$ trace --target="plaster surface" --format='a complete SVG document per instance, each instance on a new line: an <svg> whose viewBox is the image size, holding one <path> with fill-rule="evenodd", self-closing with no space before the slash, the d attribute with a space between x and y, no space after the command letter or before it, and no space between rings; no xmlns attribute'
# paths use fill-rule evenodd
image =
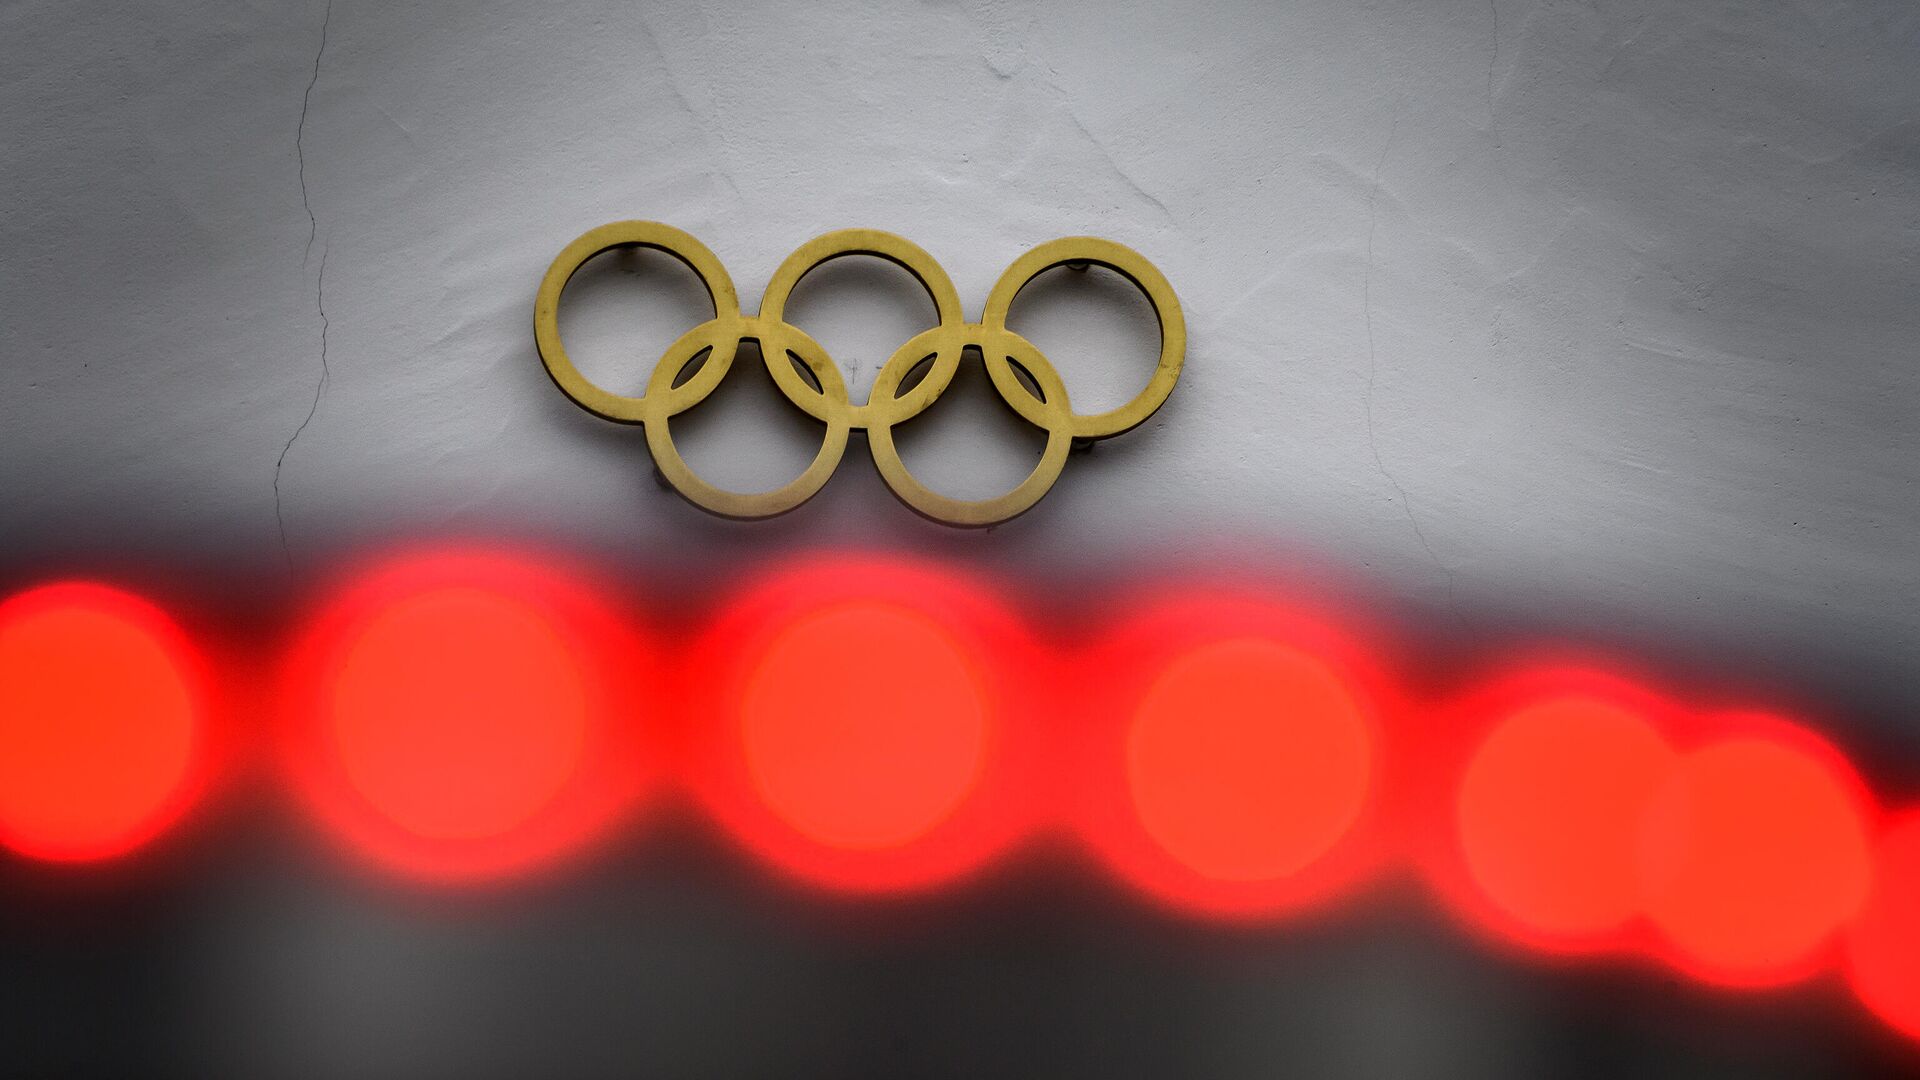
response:
<svg viewBox="0 0 1920 1080"><path fill-rule="evenodd" d="M452 534L521 536L668 573L716 574L795 549L850 544L914 550L1036 580L1086 581L1231 552L1316 565L1433 640L1485 643L1549 633L1747 677L1846 738L1920 761L1920 498L1920 64L1920 8L1906 3L1642 2L1043 4L966 0L917 4L72 4L19 0L0 10L0 542L9 578L134 564L198 589L295 596L348 553L398 540ZM660 219L700 235L724 260L750 307L786 252L825 229L856 225L900 231L942 260L974 317L1000 269L1035 242L1085 232L1126 242L1155 262L1181 295L1191 332L1185 378L1151 424L1076 459L1035 512L988 533L956 533L917 519L889 497L857 444L821 497L786 519L749 525L712 521L653 484L642 436L580 413L547 382L532 347L530 305L546 262L578 232L626 216ZM666 260L612 255L575 281L562 322L589 372L637 388L664 346L701 317L699 287ZM1013 321L1055 359L1082 410L1119 403L1143 380L1155 346L1144 307L1111 279L1060 274L1023 299ZM842 360L857 393L930 307L891 270L838 264L806 282L792 315ZM995 406L976 371L904 442L908 461L946 491L983 496L1022 475L1039 440ZM811 456L811 430L749 377L689 418L682 441L717 481L772 487ZM1442 1008L1360 965L1353 998L1411 1015L1404 1044L1352 1044L1386 1062L1530 1060L1462 999ZM381 1043L379 1009L294 962L348 1028L398 1073L423 1044ZM1215 981L1218 1073L1254 1067L1276 1048L1229 1022L1256 1000ZM382 931L331 909L309 914L310 943L342 933L378 955ZM422 979L453 978L432 940L409 938L386 957ZM810 1000L798 976L760 985L770 1016ZM1526 1010L1525 994L1482 970L1489 1012ZM384 982L413 1008L437 991Z"/></svg>

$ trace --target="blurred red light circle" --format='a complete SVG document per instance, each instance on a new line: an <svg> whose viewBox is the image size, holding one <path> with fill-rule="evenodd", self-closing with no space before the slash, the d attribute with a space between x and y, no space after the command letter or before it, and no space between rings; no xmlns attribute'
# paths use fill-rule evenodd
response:
<svg viewBox="0 0 1920 1080"><path fill-rule="evenodd" d="M329 695L333 740L348 779L372 807L409 832L425 838L458 839L500 835L523 824L551 800L580 766L588 724L584 675L558 629L518 599L477 587L450 585L408 595L373 613L346 649Z"/></svg>
<svg viewBox="0 0 1920 1080"><path fill-rule="evenodd" d="M1351 886L1383 859L1378 808L1383 768L1380 738L1383 686L1353 644L1317 618L1279 605L1228 597L1200 595L1149 603L1085 657L1077 684L1085 715L1080 758L1068 767L1086 782L1079 809L1082 834L1118 875L1158 900L1185 909L1241 919L1273 915L1309 905Z"/></svg>
<svg viewBox="0 0 1920 1080"><path fill-rule="evenodd" d="M1449 912L1494 942L1555 956L1641 952L1648 943L1640 881L1641 819L1678 760L1671 742L1687 719L1671 699L1589 657L1541 655L1482 680L1434 708L1412 728L1419 762L1405 812L1415 833L1411 847L1426 883Z"/></svg>
<svg viewBox="0 0 1920 1080"><path fill-rule="evenodd" d="M1647 916L1670 946L1670 962L1705 982L1733 986L1763 986L1793 981L1815 971L1834 932L1860 909L1870 889L1869 806L1863 787L1841 757L1808 734L1783 723L1755 719L1748 733L1717 739L1683 756L1643 819L1643 878Z"/></svg>
<svg viewBox="0 0 1920 1080"><path fill-rule="evenodd" d="M1879 838L1875 852L1875 877L1869 900L1846 931L1845 972L1856 995L1876 1016L1906 1036L1920 1041L1920 811L1909 810L1893 822Z"/></svg>
<svg viewBox="0 0 1920 1080"><path fill-rule="evenodd" d="M1031 646L1011 618L966 582L916 564L850 557L816 561L761 582L728 608L704 637L689 668L700 706L692 733L698 755L692 777L714 814L737 838L780 871L814 884L851 891L900 891L947 881L981 866L1029 825L1022 759L1027 716L1043 688L1029 680L1015 686L1016 673L1030 672Z"/></svg>
<svg viewBox="0 0 1920 1080"><path fill-rule="evenodd" d="M1313 658L1266 639L1233 639L1197 647L1172 661L1155 680L1137 707L1129 735L1128 777L1137 811L1146 830L1172 857L1208 879L1239 882L1279 878L1296 873L1334 845L1360 815L1372 782L1373 735L1360 703L1333 672Z"/></svg>
<svg viewBox="0 0 1920 1080"><path fill-rule="evenodd" d="M852 601L813 614L780 631L749 678L741 704L742 746L757 791L773 811L817 843L848 849L884 849L907 844L939 826L970 793L985 763L989 734L984 682L956 639L915 610L873 601Z"/></svg>
<svg viewBox="0 0 1920 1080"><path fill-rule="evenodd" d="M45 860L82 861L111 858L141 846L169 826L190 804L206 753L205 710L196 657L184 636L162 611L132 595L92 583L61 583L33 589L0 603L0 843L24 855Z"/></svg>
<svg viewBox="0 0 1920 1080"><path fill-rule="evenodd" d="M1468 761L1453 808L1460 847L1471 882L1501 916L1502 930L1537 947L1569 951L1603 945L1639 914L1638 848L1641 814L1672 771L1675 755L1646 714L1619 703L1592 697L1566 696L1536 700L1502 716Z"/></svg>
<svg viewBox="0 0 1920 1080"><path fill-rule="evenodd" d="M292 669L289 762L318 816L360 853L406 875L430 879L482 878L525 870L560 857L602 828L619 805L638 793L646 761L614 721L615 707L631 708L646 725L659 703L615 701L616 666L630 677L646 667L639 648L580 586L549 570L501 553L453 552L403 557L374 570L326 607L311 627Z"/></svg>

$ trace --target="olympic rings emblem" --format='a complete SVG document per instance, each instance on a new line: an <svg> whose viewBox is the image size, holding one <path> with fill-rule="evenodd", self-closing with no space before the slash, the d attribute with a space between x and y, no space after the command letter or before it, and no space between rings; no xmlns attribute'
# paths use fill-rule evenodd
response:
<svg viewBox="0 0 1920 1080"><path fill-rule="evenodd" d="M887 485L909 508L932 520L965 528L998 524L1031 509L1059 478L1073 444L1103 439L1129 431L1150 417L1171 394L1185 361L1185 324L1178 300L1164 276L1140 254L1116 242L1090 237L1069 237L1043 243L1011 263L993 287L980 322L966 321L953 282L927 251L899 236L878 230L850 229L822 234L793 251L773 274L756 315L744 315L728 272L708 247L682 230L654 221L621 221L590 230L565 247L549 267L537 293L534 318L537 349L552 380L575 404L609 421L643 425L655 466L668 484L698 507L724 517L753 520L789 512L817 493L837 469L852 430L865 430L874 463ZM700 278L713 303L714 317L684 334L660 357L641 396L616 395L587 379L566 354L558 328L558 309L565 284L592 256L630 245L655 249L676 257ZM1132 401L1109 411L1085 416L1073 411L1061 376L1036 346L1005 326L1009 309L1020 291L1049 268L1090 264L1115 270L1141 290L1156 312L1162 342L1156 368L1146 386ZM670 418L704 401L725 378L743 341L757 342L768 373L790 403L826 426L816 457L797 478L772 491L745 493L718 488L701 478L685 461L670 436ZM927 410L952 383L965 352L977 349L998 395L1017 415L1047 432L1040 461L1020 484L1000 496L978 500L955 499L930 490L908 470L894 444L893 428ZM838 366L817 342L782 316L793 289L809 271L848 254L874 256L895 263L915 278L934 302L937 324L902 344L882 367L866 403L853 404ZM704 353L707 361L688 377L684 374Z"/></svg>

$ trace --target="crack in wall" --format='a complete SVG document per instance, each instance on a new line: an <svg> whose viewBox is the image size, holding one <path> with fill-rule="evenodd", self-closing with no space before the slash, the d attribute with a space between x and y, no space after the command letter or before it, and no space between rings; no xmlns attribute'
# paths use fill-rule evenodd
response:
<svg viewBox="0 0 1920 1080"><path fill-rule="evenodd" d="M323 19L318 50L315 55L309 82L303 95L302 107L296 132L296 152L303 209L309 218L310 230L303 257L303 267L310 258L312 248L317 235L317 219L311 207L306 176L306 164L304 152L304 135L310 109L311 96L320 74L321 61L324 56L333 3L329 0Z"/></svg>
<svg viewBox="0 0 1920 1080"><path fill-rule="evenodd" d="M276 461L273 477L274 512L289 577L295 572L285 521L281 481L285 462L292 448L314 418L329 380L330 370L327 353L329 324L324 304L324 279L330 246L324 246L315 281L315 306L321 322L319 357L321 371L315 386L308 412L286 441ZM303 254L302 267L311 259L311 249L317 238L317 217L312 208L307 180L304 141L312 94L319 77L330 27L332 4L330 0L324 12L318 47L315 54L309 81L303 95L301 111L296 130L296 154L302 205L309 219L309 234Z"/></svg>
<svg viewBox="0 0 1920 1080"><path fill-rule="evenodd" d="M1073 108L1067 93L1056 84L1050 83L1067 117L1079 133L1104 159L1114 174L1138 196L1143 198L1153 206L1168 224L1177 228L1178 224L1167 205L1138 181L1127 169L1122 166L1105 141L1091 131Z"/></svg>
<svg viewBox="0 0 1920 1080"><path fill-rule="evenodd" d="M1371 292L1375 263L1375 237L1377 230L1377 200L1384 170L1399 125L1400 115L1396 110L1373 173L1367 201L1368 220L1362 288L1363 316L1366 337L1368 366L1364 397L1364 408L1369 449L1377 470L1396 492L1403 512L1417 540L1434 566L1447 575L1448 604L1456 620L1465 623L1458 610L1456 595L1457 574L1440 560L1413 512L1404 486L1385 465L1378 446L1375 421L1374 401L1378 375Z"/></svg>
<svg viewBox="0 0 1920 1080"><path fill-rule="evenodd" d="M1114 176L1137 196L1149 203L1169 226L1178 229L1179 224L1167 204L1147 188L1121 163L1105 140L1092 131L1073 107L1071 95L1060 85L1057 71L1043 63L1032 65L1036 71L1044 69L1045 73L1036 75L1036 80L1050 91L1056 105L1079 134L1103 159ZM1011 76L1002 76L1003 81Z"/></svg>
<svg viewBox="0 0 1920 1080"><path fill-rule="evenodd" d="M323 245L322 255L316 280L316 305L321 320L320 353L321 372L307 414L283 446L275 465L273 486L275 502L275 513L285 560L290 575L294 569L286 528L281 495L281 473L286 459L294 444L314 418L330 376L327 354L327 342L329 325L324 306L324 275L329 248Z"/></svg>
<svg viewBox="0 0 1920 1080"><path fill-rule="evenodd" d="M745 201L730 164L720 162L719 158L735 159L734 147L726 135L727 128L718 115L718 106L706 109L697 108L687 92L673 62L673 56L663 47L658 34L641 11L635 22L655 57L668 88L685 114L696 119L698 132L710 145L717 144L716 162L707 172L725 184L737 203Z"/></svg>
<svg viewBox="0 0 1920 1080"><path fill-rule="evenodd" d="M1498 0L1489 0L1491 49L1486 75L1486 90L1485 94L1488 125L1493 146L1496 150L1501 146L1494 104L1495 72L1499 54L1499 31Z"/></svg>

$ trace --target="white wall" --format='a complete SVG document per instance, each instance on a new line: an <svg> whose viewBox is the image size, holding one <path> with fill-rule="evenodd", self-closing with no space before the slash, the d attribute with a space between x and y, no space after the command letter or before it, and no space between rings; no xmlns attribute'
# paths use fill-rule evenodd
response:
<svg viewBox="0 0 1920 1080"><path fill-rule="evenodd" d="M1554 632L1755 678L1781 699L1816 702L1831 730L1918 747L1920 372L1920 8L1906 3L1381 2L1020 5L991 0L892 5L379 4L333 5L11 3L0 9L0 586L67 569L121 571L197 591L286 595L361 546L453 532L534 536L672 578L827 543L906 548L1080 587L1221 550L1321 565L1440 646ZM1185 379L1151 425L1079 458L1036 512L990 533L956 533L916 519L888 496L858 448L817 501L771 524L719 523L654 487L641 433L596 421L561 398L538 367L529 326L534 287L552 255L584 228L631 216L689 228L721 255L750 305L787 251L824 229L858 224L900 231L942 259L974 315L1003 265L1044 238L1090 232L1138 247L1179 290L1191 333ZM385 1030L359 979L323 986L334 950L424 979L382 984L418 1010L450 969L430 938L309 912L305 954L247 948L285 930L280 906L217 925L237 966L201 985L215 1018L264 977L295 1017L325 998L356 1032ZM1498 1060L1523 1070L1541 1048L1507 1038L1531 990L1435 996L1346 958L1352 992L1399 1018L1395 1041L1325 1030L1352 1068ZM590 372L636 388L662 347L701 317L691 283L641 257L588 274L569 295L567 326ZM1119 402L1145 377L1153 342L1140 305L1091 276L1054 283L1016 322L1056 359L1082 409ZM841 264L811 280L794 316L845 361L857 388L926 315L903 277ZM768 487L796 471L812 449L770 392L747 381L685 425L690 458L721 480ZM983 495L1025 469L1032 440L967 379L924 425L908 460L950 491ZM1214 988L1222 1073L1266 1060L1264 997ZM813 980L760 985L775 1015L815 1001ZM313 1052L351 1052L322 1016Z"/></svg>
<svg viewBox="0 0 1920 1080"><path fill-rule="evenodd" d="M1217 529L1256 549L1316 554L1441 621L1547 616L1570 632L1706 640L1723 655L1801 663L1830 689L1886 684L1912 667L1920 414L1916 14L1909 5L1511 4L921 5L335 5L321 46L323 6L12 4L0 18L8 90L0 120L8 279L0 325L0 531L22 571L157 552L162 563L279 579L281 514L297 573L324 570L336 545L450 530L519 532L661 560L854 540L1042 569L1126 554L1147 565ZM1084 231L1132 244L1163 268L1184 300L1192 333L1186 378L1152 425L1076 461L1037 512L990 535L952 536L895 506L858 450L815 504L771 525L716 524L652 486L641 434L598 422L562 400L541 375L528 331L534 283L558 248L584 228L621 217L654 217L692 230L721 254L751 306L778 260L819 230L857 224L900 231L942 259L975 314L998 270L1033 242ZM698 318L694 286L642 261L576 283L567 320L590 371L636 387L662 346ZM1145 374L1152 334L1123 293L1086 281L1026 306L1024 328L1056 358L1082 408L1122 400ZM845 359L856 386L926 317L903 277L842 266L804 289L797 319ZM951 491L981 495L1025 470L1032 441L968 378L909 447L909 460ZM811 433L744 379L689 429L690 456L721 480L768 487L799 469Z"/></svg>

